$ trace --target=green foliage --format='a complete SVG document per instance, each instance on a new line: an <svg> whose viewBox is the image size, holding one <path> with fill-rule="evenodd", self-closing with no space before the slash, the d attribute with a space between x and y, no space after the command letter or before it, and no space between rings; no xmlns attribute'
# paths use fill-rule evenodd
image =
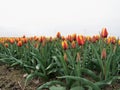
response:
<svg viewBox="0 0 120 90"><path fill-rule="evenodd" d="M15 66L22 68L28 75L26 78L25 85L35 77L39 78L43 78L41 79L47 82L37 88L37 90L41 90L44 88L48 88L51 90L100 90L102 86L103 87L107 85L111 85L115 81L120 78L120 47L117 43L115 44L110 43L110 44L105 43L105 39L101 38L97 41L93 43L89 41L86 41L84 45L80 46L77 43L77 41L75 41L76 45L76 48L71 48L71 43L68 39L67 41L69 46L67 50L63 50L61 43L62 39L58 38L50 42L47 40L43 42L41 42L33 40L27 42L20 47L17 46L17 42L16 41L13 45L8 42L9 46L8 48L4 47L4 45L0 44L0 51L1 49L0 56L0 62L8 64L13 67L17 67ZM101 54L104 47L106 50L106 58L101 58ZM54 79L53 82L49 80ZM36 47L33 45L37 44L37 46ZM66 60L65 58L64 54L65 56L66 54Z"/></svg>

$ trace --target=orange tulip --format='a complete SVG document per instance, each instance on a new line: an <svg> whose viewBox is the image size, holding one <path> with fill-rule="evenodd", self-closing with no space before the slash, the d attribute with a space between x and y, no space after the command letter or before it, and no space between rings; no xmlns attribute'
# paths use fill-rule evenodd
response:
<svg viewBox="0 0 120 90"><path fill-rule="evenodd" d="M106 59L106 49L104 47L101 53L101 59Z"/></svg>
<svg viewBox="0 0 120 90"><path fill-rule="evenodd" d="M28 39L27 41L27 38L22 38L23 43L27 43Z"/></svg>
<svg viewBox="0 0 120 90"><path fill-rule="evenodd" d="M41 36L39 39L39 43L40 41L41 43L47 38L45 36Z"/></svg>
<svg viewBox="0 0 120 90"><path fill-rule="evenodd" d="M5 43L4 45L7 49L9 45L8 44L8 43Z"/></svg>
<svg viewBox="0 0 120 90"><path fill-rule="evenodd" d="M83 36L82 35L78 35L80 36L77 36L77 39L78 45L84 45L85 41Z"/></svg>
<svg viewBox="0 0 120 90"><path fill-rule="evenodd" d="M62 41L62 46L64 50L68 49L68 45L67 41L63 40L65 41Z"/></svg>
<svg viewBox="0 0 120 90"><path fill-rule="evenodd" d="M64 42L65 38L65 37L63 36L61 37Z"/></svg>
<svg viewBox="0 0 120 90"><path fill-rule="evenodd" d="M39 38L36 36L34 36L34 40L37 41Z"/></svg>
<svg viewBox="0 0 120 90"><path fill-rule="evenodd" d="M60 32L58 32L56 36L58 37L56 38L60 38L61 36Z"/></svg>
<svg viewBox="0 0 120 90"><path fill-rule="evenodd" d="M103 38L107 38L108 34L108 33L106 28L102 28L101 37Z"/></svg>
<svg viewBox="0 0 120 90"><path fill-rule="evenodd" d="M116 37L112 36L114 37L111 37L111 43L114 44L116 43Z"/></svg>
<svg viewBox="0 0 120 90"><path fill-rule="evenodd" d="M22 46L22 41L18 41L17 46L20 47Z"/></svg>
<svg viewBox="0 0 120 90"><path fill-rule="evenodd" d="M26 38L25 34L24 36L23 34L23 38Z"/></svg>
<svg viewBox="0 0 120 90"><path fill-rule="evenodd" d="M91 40L94 44L96 41L96 39L94 35Z"/></svg>
<svg viewBox="0 0 120 90"><path fill-rule="evenodd" d="M76 46L76 45L75 41L72 41L71 46L73 48L77 47Z"/></svg>
<svg viewBox="0 0 120 90"><path fill-rule="evenodd" d="M15 41L13 40L15 39L10 38L9 41L12 45Z"/></svg>
<svg viewBox="0 0 120 90"><path fill-rule="evenodd" d="M98 35L95 36L96 40L99 40L100 36Z"/></svg>
<svg viewBox="0 0 120 90"><path fill-rule="evenodd" d="M87 41L91 41L91 37L89 36L86 37Z"/></svg>
<svg viewBox="0 0 120 90"><path fill-rule="evenodd" d="M75 40L76 40L77 35L76 34L72 34L72 39Z"/></svg>
<svg viewBox="0 0 120 90"><path fill-rule="evenodd" d="M71 35L70 35L68 35L67 40L69 40L71 43L73 40Z"/></svg>
<svg viewBox="0 0 120 90"><path fill-rule="evenodd" d="M107 44L110 44L111 42L111 40L110 36L107 40Z"/></svg>

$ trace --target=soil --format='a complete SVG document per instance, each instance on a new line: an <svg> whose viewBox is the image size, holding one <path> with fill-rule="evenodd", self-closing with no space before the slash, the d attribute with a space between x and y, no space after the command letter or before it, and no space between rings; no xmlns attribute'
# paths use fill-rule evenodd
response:
<svg viewBox="0 0 120 90"><path fill-rule="evenodd" d="M30 82L25 86L24 81L25 83L25 76L24 78L25 73L21 70L17 68L10 67L7 65L0 65L0 90L36 90L37 87L43 83L44 82L40 82L42 81L36 79L35 81L35 79Z"/></svg>
<svg viewBox="0 0 120 90"><path fill-rule="evenodd" d="M0 64L0 90L36 90L37 87L44 83L44 82L39 79L35 79L28 83L26 86L24 85L25 77L24 78L25 72L24 74L23 70L21 70L18 68L8 67L10 66L3 64L5 65L1 64L3 65ZM115 83L113 85L104 87L102 90L120 90L120 80Z"/></svg>

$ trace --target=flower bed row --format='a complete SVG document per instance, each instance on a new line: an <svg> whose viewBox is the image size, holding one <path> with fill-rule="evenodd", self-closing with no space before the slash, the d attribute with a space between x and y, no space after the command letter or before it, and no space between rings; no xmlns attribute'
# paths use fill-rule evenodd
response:
<svg viewBox="0 0 120 90"><path fill-rule="evenodd" d="M45 81L46 83L38 87L37 90L41 90L44 88L48 88L51 90L87 90L85 89L92 90L101 90L101 88L107 85L111 85L115 80L120 79L120 54L119 56L120 50L120 40L113 36L108 37L108 33L106 28L103 28L100 34L101 35L95 35L91 37L89 36L80 35L74 34L66 36L68 37L60 36L62 35L59 31L54 39L54 37L49 37L49 38L44 36L36 37L38 36L30 37L25 37L27 36L19 37L14 37L0 38L0 62L6 63L12 66L18 66L24 70L28 75L26 78L25 86L27 82L33 78L37 77ZM50 80L53 79L52 81Z"/></svg>

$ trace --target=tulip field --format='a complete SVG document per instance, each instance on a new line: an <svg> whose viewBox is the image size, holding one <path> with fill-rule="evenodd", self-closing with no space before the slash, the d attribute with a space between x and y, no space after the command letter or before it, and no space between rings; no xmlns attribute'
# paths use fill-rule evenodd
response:
<svg viewBox="0 0 120 90"><path fill-rule="evenodd" d="M26 86L29 82L35 78L37 78L43 81L44 83L36 87L36 90L104 90L104 87L109 86L115 83L120 83L120 39L117 37L113 36L109 36L109 34L106 28L103 28L99 35L87 36L76 34L69 35L67 36L63 36L59 31L56 35L56 37L36 36L31 37L27 37L24 35L21 37L1 37L0 40L0 63L3 63L8 65L12 67L18 67L22 69L27 74L25 79L24 86Z"/></svg>

